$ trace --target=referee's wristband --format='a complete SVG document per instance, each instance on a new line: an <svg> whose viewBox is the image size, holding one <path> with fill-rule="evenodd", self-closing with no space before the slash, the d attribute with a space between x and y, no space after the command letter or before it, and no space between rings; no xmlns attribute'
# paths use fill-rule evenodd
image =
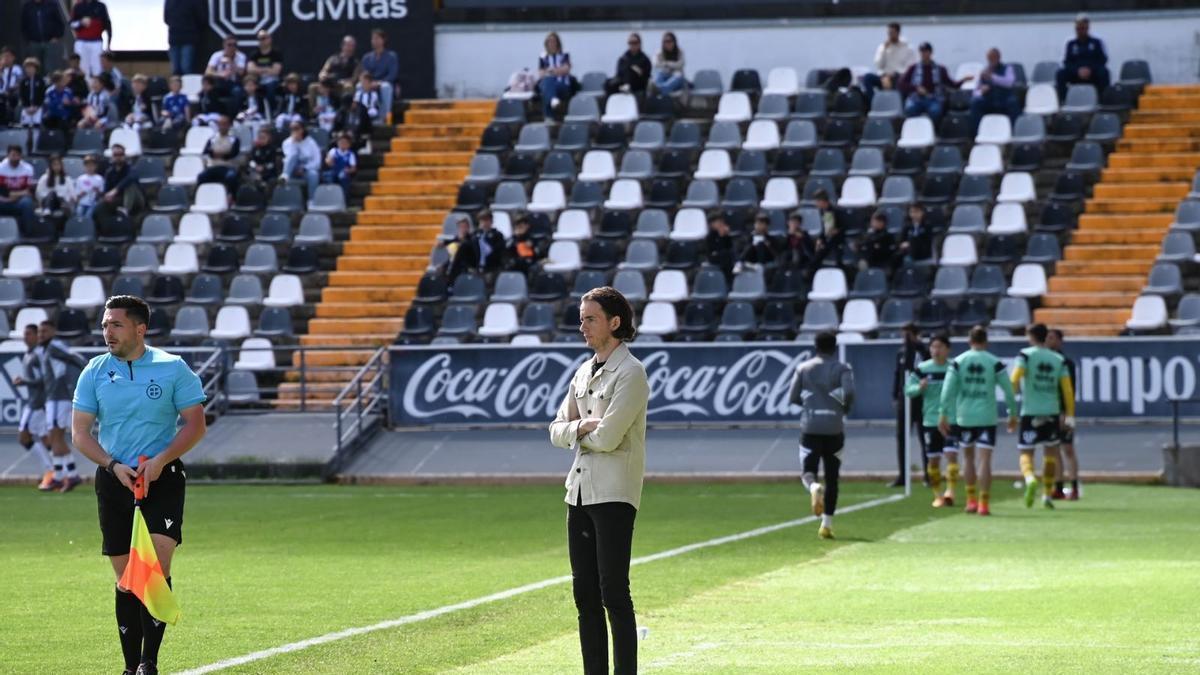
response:
<svg viewBox="0 0 1200 675"><path fill-rule="evenodd" d="M112 458L106 466L106 470L111 475L115 475L113 469L113 468L118 462L117 458Z"/></svg>

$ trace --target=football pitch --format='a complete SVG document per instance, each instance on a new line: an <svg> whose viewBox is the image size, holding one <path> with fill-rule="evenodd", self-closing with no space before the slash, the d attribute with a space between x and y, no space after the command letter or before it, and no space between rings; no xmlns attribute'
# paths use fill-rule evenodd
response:
<svg viewBox="0 0 1200 675"><path fill-rule="evenodd" d="M671 550L673 554L636 565L630 575L639 624L650 630L640 646L640 671L670 673L923 672L1193 672L1200 669L1200 491L1138 486L1088 485L1083 499L1050 511L1024 509L1010 483L996 485L990 519L929 507L928 491L918 488L909 500L885 501L893 492L875 484L844 484L841 506L875 503L836 518L837 541L819 541L811 521L703 548L679 548L804 517L808 506L796 484L647 484L634 538L634 558ZM184 535L172 572L184 619L167 633L160 664L163 673L200 669L258 652L323 636L314 646L269 655L218 671L232 673L572 673L581 671L567 564L561 487L549 486L471 487L191 486ZM99 550L94 494L87 486L69 495L42 495L23 487L0 487L0 559L5 560L4 601L0 607L0 673L117 673L122 668L113 615L112 572ZM546 585L485 602L470 601L545 580ZM357 634L333 634L364 625L378 628Z"/></svg>

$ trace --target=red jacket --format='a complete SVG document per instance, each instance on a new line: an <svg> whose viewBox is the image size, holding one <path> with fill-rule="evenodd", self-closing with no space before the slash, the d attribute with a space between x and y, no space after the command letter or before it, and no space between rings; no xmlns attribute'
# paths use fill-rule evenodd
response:
<svg viewBox="0 0 1200 675"><path fill-rule="evenodd" d="M100 40L102 33L108 32L110 41L112 35L111 24L106 5L99 0L91 0L86 2L77 2L73 8L71 15L71 25L76 40L93 41ZM82 20L89 16L92 20L88 26L82 26Z"/></svg>

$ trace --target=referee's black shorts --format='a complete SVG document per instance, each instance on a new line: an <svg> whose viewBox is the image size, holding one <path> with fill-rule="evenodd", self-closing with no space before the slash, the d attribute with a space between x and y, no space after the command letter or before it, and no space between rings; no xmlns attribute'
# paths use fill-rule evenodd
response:
<svg viewBox="0 0 1200 675"><path fill-rule="evenodd" d="M108 556L128 555L132 536L133 508L133 493L103 467L97 467L95 479L95 490L97 495L99 520L102 537L102 554ZM149 494L141 503L143 516L150 533L168 536L179 544L183 541L182 536L186 481L184 465L179 459L165 465L159 479L150 484Z"/></svg>

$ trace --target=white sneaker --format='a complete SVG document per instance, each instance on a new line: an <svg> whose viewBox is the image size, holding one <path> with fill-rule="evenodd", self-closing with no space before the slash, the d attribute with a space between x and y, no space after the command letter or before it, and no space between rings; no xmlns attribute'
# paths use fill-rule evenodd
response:
<svg viewBox="0 0 1200 675"><path fill-rule="evenodd" d="M551 107L552 109L556 109L560 107L561 102L559 98L558 97L554 97L551 102Z"/></svg>
<svg viewBox="0 0 1200 675"><path fill-rule="evenodd" d="M811 504L813 516L821 516L824 512L824 489L822 484L818 483L813 483L810 488Z"/></svg>

